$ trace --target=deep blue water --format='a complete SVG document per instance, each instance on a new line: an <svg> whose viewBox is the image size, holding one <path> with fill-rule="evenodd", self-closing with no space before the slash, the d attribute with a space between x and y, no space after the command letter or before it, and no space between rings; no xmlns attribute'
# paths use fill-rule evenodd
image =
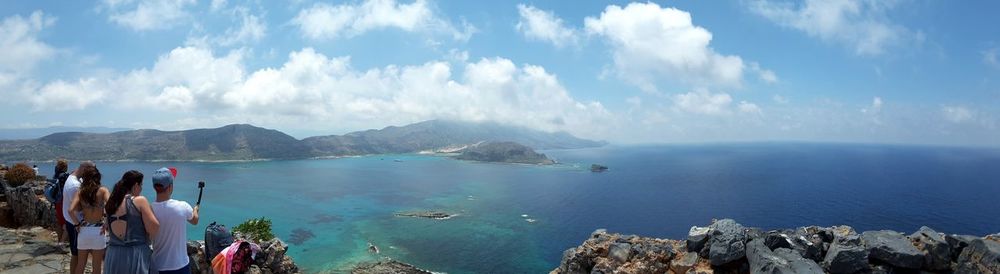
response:
<svg viewBox="0 0 1000 274"><path fill-rule="evenodd" d="M422 155L386 155L340 159L235 163L98 163L109 186L127 169L137 169L149 175L157 166L177 166L180 171L175 195L192 202L197 196L196 181L207 180L201 224L189 228L189 238L201 240L205 226L214 219L231 227L248 218L262 216L273 218L275 234L287 240L295 229L310 230L316 237L290 247L291 255L310 272L344 271L354 263L377 258L366 253L367 241L375 242L385 255L431 270L452 273L546 273L557 266L563 250L580 244L594 229L605 228L612 232L682 239L692 225L707 225L712 218L733 218L745 225L766 228L789 228L808 225L852 225L856 230L891 229L910 233L924 224L941 232L979 235L1000 232L1000 149L840 144L734 144L609 147L591 149L543 151L565 164L545 166L475 163ZM394 211L441 210L462 214L448 221L394 217ZM606 173L590 173L590 163L602 163L612 168ZM145 194L153 194L147 177ZM538 222L526 222L523 213Z"/></svg>

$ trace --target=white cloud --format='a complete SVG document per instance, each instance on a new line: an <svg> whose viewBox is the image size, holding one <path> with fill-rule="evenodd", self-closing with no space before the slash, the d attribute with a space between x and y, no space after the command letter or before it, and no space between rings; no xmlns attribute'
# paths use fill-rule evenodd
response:
<svg viewBox="0 0 1000 274"><path fill-rule="evenodd" d="M1000 48L992 48L982 52L982 61L986 64L995 68L1000 68L1000 60L998 60L998 52L1000 52Z"/></svg>
<svg viewBox="0 0 1000 274"><path fill-rule="evenodd" d="M44 110L57 111L78 110L83 109L102 100L106 96L106 91L98 79L91 78L81 79L74 83L70 83L59 80L45 85L39 89L29 99L34 111L40 111Z"/></svg>
<svg viewBox="0 0 1000 274"><path fill-rule="evenodd" d="M732 87L741 85L745 62L739 56L718 54L709 45L713 35L707 30L692 24L691 15L687 12L673 8L662 8L654 3L631 3L623 8L616 5L609 5L598 18L587 17L584 23L588 34L604 37L611 46L614 63L614 69L618 76L646 91L657 91L656 83L665 78L700 86L720 85Z"/></svg>
<svg viewBox="0 0 1000 274"><path fill-rule="evenodd" d="M369 31L391 28L395 28L408 32L423 32L450 35L454 40L467 41L477 29L464 21L460 30L436 14L426 0L417 0L408 4L398 3L394 0L367 0L357 5L345 4L335 6L325 3L316 3L311 7L301 10L291 23L298 26L304 38L323 40L354 37Z"/></svg>
<svg viewBox="0 0 1000 274"><path fill-rule="evenodd" d="M875 96L877 97L873 97L871 105L869 107L863 108L860 110L862 113L877 114L881 112L882 107L883 103L882 98Z"/></svg>
<svg viewBox="0 0 1000 274"><path fill-rule="evenodd" d="M779 104L786 104L790 102L790 100L785 97L781 96L782 95L774 94L772 98L773 101Z"/></svg>
<svg viewBox="0 0 1000 274"><path fill-rule="evenodd" d="M711 93L706 90L699 90L673 96L674 104L675 109L686 112L710 115L724 115L730 113L729 107L732 101L732 97L728 94L724 93Z"/></svg>
<svg viewBox="0 0 1000 274"><path fill-rule="evenodd" d="M216 11L220 10L226 6L227 2L227 0L212 0L211 3L211 9L212 11Z"/></svg>
<svg viewBox="0 0 1000 274"><path fill-rule="evenodd" d="M186 9L189 6L193 6L198 2L195 0L103 0L100 9L107 12L109 21L136 31L143 31L169 29L186 21L191 16Z"/></svg>
<svg viewBox="0 0 1000 274"><path fill-rule="evenodd" d="M36 11L27 17L16 15L4 18L0 25L0 82L13 82L13 78L18 77L34 69L40 62L51 59L57 52L55 48L39 40L38 36L41 31L55 23L56 18L46 15L40 11Z"/></svg>
<svg viewBox="0 0 1000 274"><path fill-rule="evenodd" d="M252 13L245 7L233 9L234 17L239 20L239 29L230 28L226 30L225 34L215 39L216 43L223 46L229 46L242 43L250 43L257 42L265 37L268 29L266 23L258 16Z"/></svg>
<svg viewBox="0 0 1000 274"><path fill-rule="evenodd" d="M738 110L742 113L746 114L761 115L762 115L762 111L760 107L753 103L752 103L745 101L741 101L738 106Z"/></svg>
<svg viewBox="0 0 1000 274"><path fill-rule="evenodd" d="M777 75L772 71L767 69L761 68L759 64L755 62L750 62L749 65L750 70L757 73L760 80L766 83L771 84L777 83L779 81Z"/></svg>
<svg viewBox="0 0 1000 274"><path fill-rule="evenodd" d="M891 22L884 13L895 5L895 1L839 0L807 0L801 4L785 2L776 2L769 0L755 0L749 3L751 11L764 17L782 26L802 31L811 36L827 41L845 44L853 50L857 55L873 56L885 53L889 47L898 46L905 46L904 43L912 41L920 42L923 38L921 33L914 33L902 26Z"/></svg>
<svg viewBox="0 0 1000 274"><path fill-rule="evenodd" d="M554 75L535 65L516 65L510 60L499 57L461 63L462 77L456 77L451 62L433 61L418 65L400 66L394 65L366 70L357 70L351 67L349 57L330 58L310 48L290 53L287 61L278 68L265 68L247 73L242 63L243 51L233 51L226 55L216 56L207 48L181 47L161 56L151 68L138 70L112 77L104 82L90 79L76 83L55 82L47 93L71 94L92 90L115 96L120 105L157 110L182 110L187 113L197 113L209 127L215 123L254 122L266 126L310 125L327 126L332 123L351 128L369 128L375 125L397 125L438 118L480 121L489 120L547 130L566 130L584 136L595 136L614 116L598 102L584 102L574 99ZM96 97L79 104L76 108L83 108L101 101Z"/></svg>
<svg viewBox="0 0 1000 274"><path fill-rule="evenodd" d="M944 117L947 120L954 123L961 123L972 120L974 117L974 112L966 107L960 106L942 106L941 110Z"/></svg>
<svg viewBox="0 0 1000 274"><path fill-rule="evenodd" d="M533 6L528 6L523 4L519 4L518 9L520 17L518 22L515 27L520 32L529 39L551 43L558 48L562 48L568 46L576 46L579 42L579 35L576 30L566 26L563 20L550 11L541 10Z"/></svg>

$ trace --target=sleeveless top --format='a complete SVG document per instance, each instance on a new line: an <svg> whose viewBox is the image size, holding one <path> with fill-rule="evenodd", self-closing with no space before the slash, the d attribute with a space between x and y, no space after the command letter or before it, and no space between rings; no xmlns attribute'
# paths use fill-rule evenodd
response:
<svg viewBox="0 0 1000 274"><path fill-rule="evenodd" d="M107 201L103 201L94 205L92 205L88 203L81 200L80 202L81 206L85 209L99 210L102 214L103 216L104 212L104 208ZM104 218L103 220L103 218L99 221L96 222L98 223L91 223L86 220L86 218L82 218L84 219L80 222L85 225L95 226L99 226L103 225Z"/></svg>
<svg viewBox="0 0 1000 274"><path fill-rule="evenodd" d="M109 236L108 244L112 246L125 246L148 245L148 238L141 214L135 206L132 196L128 196L125 201L126 209L126 214L119 216L107 216L107 224L110 225L115 221L119 220L126 221L126 230L124 234L124 239L119 238L117 234L112 231Z"/></svg>

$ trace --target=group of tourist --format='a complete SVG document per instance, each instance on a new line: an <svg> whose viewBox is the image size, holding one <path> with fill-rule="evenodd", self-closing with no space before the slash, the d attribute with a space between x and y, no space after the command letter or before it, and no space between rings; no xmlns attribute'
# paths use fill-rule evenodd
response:
<svg viewBox="0 0 1000 274"><path fill-rule="evenodd" d="M126 171L111 190L102 186L102 174L93 162L82 162L77 169L69 173L67 161L59 159L56 164L54 177L62 187L62 199L56 202L57 220L65 229L64 234L71 251L71 273L83 273L89 257L93 273L191 273L186 246L186 223L197 225L199 218L199 205L192 207L186 202L172 199L173 187L177 172L176 168L162 168L153 172L151 180L156 194L155 200L151 202L141 194L144 174L135 170Z"/></svg>

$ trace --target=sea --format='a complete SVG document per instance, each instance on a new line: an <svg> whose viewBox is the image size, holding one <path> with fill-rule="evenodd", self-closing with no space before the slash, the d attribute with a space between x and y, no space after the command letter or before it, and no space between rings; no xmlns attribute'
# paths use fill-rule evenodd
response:
<svg viewBox="0 0 1000 274"><path fill-rule="evenodd" d="M692 225L707 226L713 219L732 218L744 225L770 229L849 224L858 231L888 229L910 233L924 225L945 233L983 235L1000 232L1000 149L891 145L791 143L720 144L625 146L541 151L561 164L548 166L471 162L433 155L406 154L303 160L240 162L99 162L105 185L113 185L125 170L137 169L147 175L143 194L154 197L148 176L158 167L171 166L180 170L175 187L175 198L194 203L198 195L197 181L205 181L200 224L187 227L190 240L203 240L206 225L215 221L231 228L248 218L264 217L272 220L274 233L289 244L289 254L308 273L344 273L356 264L389 257L431 271L449 273L545 273L557 267L563 252L582 243L594 230L603 228L615 233L684 239ZM394 212L441 211L458 215L444 220L394 216ZM590 172L591 164L607 165L610 170L600 173ZM382 251L376 255L367 251L370 242ZM52 164L44 164L42 172L51 172Z"/></svg>

